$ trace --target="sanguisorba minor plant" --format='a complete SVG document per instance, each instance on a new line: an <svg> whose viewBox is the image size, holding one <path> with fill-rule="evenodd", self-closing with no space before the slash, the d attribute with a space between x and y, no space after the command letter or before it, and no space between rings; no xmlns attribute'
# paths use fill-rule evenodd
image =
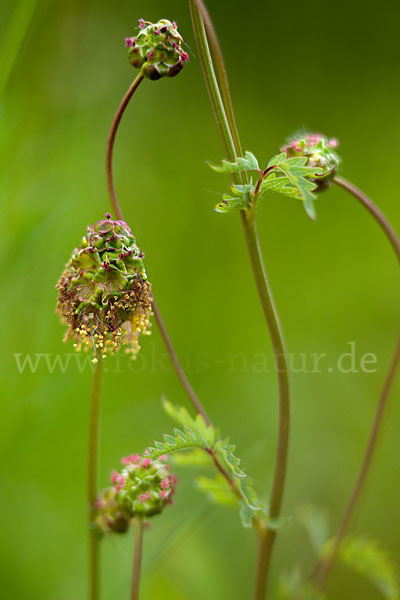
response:
<svg viewBox="0 0 400 600"><path fill-rule="evenodd" d="M212 423L181 367L155 300L143 263L144 257L123 217L115 189L113 171L113 151L117 132L123 115L134 93L143 81L177 76L189 59L176 23L164 19L154 24L140 18L138 34L125 40L131 64L139 71L117 110L109 133L106 152L106 177L115 220L109 215L89 228L81 243L74 251L57 286L59 294L57 309L67 327L65 341L72 339L76 349L92 353L94 367L89 431L88 492L90 534L89 555L89 599L99 599L99 540L107 534L125 534L133 523L136 529L131 592L131 600L138 600L144 528L147 520L160 513L172 502L177 480L169 471L168 456L186 450L185 464L199 464L214 470L214 474L200 477L197 484L215 503L238 505L243 525L254 530L259 541L254 600L265 599L273 547L277 532L284 522L281 513L287 470L290 426L290 385L285 343L259 244L256 221L258 206L267 195L279 193L301 200L308 216L315 220L316 195L335 183L355 196L383 228L400 261L400 244L393 229L377 207L357 188L337 175L340 159L336 153L337 141L317 133L294 136L263 166L252 153L242 151L222 55L212 22L201 0L190 0L191 15L200 59L226 157L214 170L232 176L231 192L223 195L215 210L221 213L240 213L255 281L275 354L279 388L279 407L278 446L269 505L262 505L236 454L235 446ZM153 313L175 370L196 412L194 417L186 409L164 401L164 410L179 426L139 454L133 454L122 459L122 469L111 473L111 486L99 493L97 482L102 360L124 347L134 359L139 349L139 337L149 333ZM398 342L381 394L361 470L348 505L336 535L329 539L327 527L321 513L309 507L298 510L299 521L306 526L319 560L307 581L296 571L283 579L279 589L280 596L290 600L323 599L325 581L335 558L339 557L377 586L386 598L400 598L400 592L392 560L377 542L358 536L343 537L363 486L375 447L388 397L400 357L400 346Z"/></svg>
<svg viewBox="0 0 400 600"><path fill-rule="evenodd" d="M189 0L197 46L207 89L227 159L220 167L212 167L217 171L231 173L233 177L232 193L225 196L215 209L220 212L240 212L254 272L262 304L263 300L257 269L257 262L262 262L258 239L256 245L261 261L254 258L248 222L253 220L255 233L255 217L258 201L265 195L276 192L302 199L306 212L312 219L316 218L314 204L315 193L327 188L333 182L349 192L365 207L383 230L400 261L400 244L395 232L388 221L376 206L355 186L337 175L339 160L334 150L338 141L319 134L295 136L281 149L281 153L271 159L265 169L260 169L256 158L249 152L243 154L235 118L224 61L216 33L208 12L202 0ZM343 537L366 478L375 448L387 401L400 358L400 339L398 339L379 400L361 468L337 533L329 544L319 549L320 559L310 578L310 583L300 589L300 580L293 581L284 591L288 597L322 597L322 589L334 560L343 546L343 555L354 567L368 576L383 590L398 597L399 593L390 561L376 544L358 540L352 545L351 540L346 550ZM266 534L260 545L259 560L256 583L255 598L263 598L266 593L266 583L275 531L268 535L268 523ZM280 436L275 478L281 467L279 457L282 443ZM247 171L256 173L255 183L243 176ZM274 508L276 485L272 488L270 513ZM214 56L218 77L216 75L208 41L210 41ZM307 523L311 530L315 530L315 521L308 519ZM280 423L284 419L281 394ZM272 339L274 343L273 327L269 324ZM269 285L263 268L265 283Z"/></svg>

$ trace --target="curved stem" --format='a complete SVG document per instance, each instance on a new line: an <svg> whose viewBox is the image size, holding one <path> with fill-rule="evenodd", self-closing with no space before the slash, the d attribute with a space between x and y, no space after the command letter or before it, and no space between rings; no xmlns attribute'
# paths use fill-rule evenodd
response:
<svg viewBox="0 0 400 600"><path fill-rule="evenodd" d="M215 61L216 71L222 99L230 131L237 156L242 156L243 154L241 143L236 122L232 100L231 98L229 82L221 48L219 42L215 29L206 7L202 0L196 0L197 7L201 15L210 45L213 57Z"/></svg>
<svg viewBox="0 0 400 600"><path fill-rule="evenodd" d="M122 100L114 116L107 140L106 157L106 174L109 194L112 207L118 219L125 220L117 198L114 184L112 160L116 136L121 120L128 105L133 95L143 80L144 76L140 73L132 83ZM184 389L188 395L195 408L203 417L206 423L210 425L211 421L186 376L177 356L166 328L153 294L153 301L152 303L154 315L167 350L176 373Z"/></svg>
<svg viewBox="0 0 400 600"><path fill-rule="evenodd" d="M315 570L314 576L318 588L322 589L338 552L340 544L343 538L354 509L364 485L376 447L378 437L389 395L400 360L400 339L399 337L384 383L380 396L366 450L358 477L351 496L341 521L330 552L328 556L321 561L320 567Z"/></svg>
<svg viewBox="0 0 400 600"><path fill-rule="evenodd" d="M280 402L278 445L273 484L270 499L269 514L272 519L277 519L280 515L287 470L289 440L290 430L290 399L289 370L286 349L278 315L270 287L259 244L254 213L244 213L242 218L249 254L261 303L272 341L278 374ZM272 552L277 533L275 529L266 527L259 532L259 550L254 599L261 600L266 596L268 575Z"/></svg>
<svg viewBox="0 0 400 600"><path fill-rule="evenodd" d="M278 372L280 405L278 448L275 466L274 479L270 502L270 517L277 518L280 514L287 469L290 421L290 400L289 371L283 334L263 261L256 228L255 211L241 211L242 223L259 296L271 337ZM236 159L238 153L242 154L240 140L236 125L226 72L220 48L210 19L202 0L189 0L194 32L207 89L226 156L230 160ZM266 596L267 579L271 556L277 530L266 528L259 528L259 553L256 583L255 599L260 600ZM219 89L209 48L203 18L206 24L214 52L219 79L222 83L223 98ZM242 173L241 180L245 179Z"/></svg>
<svg viewBox="0 0 400 600"><path fill-rule="evenodd" d="M324 585L339 550L340 545L364 485L374 453L388 398L400 359L400 338L399 338L382 388L367 446L357 480L341 521L329 555L317 564L310 578L316 581L317 588L321 589ZM382 228L392 247L400 264L400 242L394 230L387 219L374 203L359 189L351 183L340 177L335 177L334 182L347 191L361 203L374 218L378 224Z"/></svg>
<svg viewBox="0 0 400 600"><path fill-rule="evenodd" d="M108 189L113 209L118 219L123 220L123 217L116 194L114 184L112 164L115 140L118 128L126 108L135 92L145 77L140 73L134 80L124 96L114 116L110 129L107 142L106 151L106 176Z"/></svg>
<svg viewBox="0 0 400 600"><path fill-rule="evenodd" d="M98 360L94 368L92 387L90 412L89 431L88 466L88 513L89 525L94 521L95 511L95 504L97 496L98 462L99 437L101 406L101 393L103 368L102 357L96 352L95 356ZM99 596L99 538L95 530L90 530L89 537L89 600L97 600Z"/></svg>
<svg viewBox="0 0 400 600"><path fill-rule="evenodd" d="M362 204L373 217L382 229L391 244L400 264L400 242L396 234L396 233L387 219L374 203L357 187L343 178L339 177L335 177L334 182L339 186L346 190Z"/></svg>
<svg viewBox="0 0 400 600"><path fill-rule="evenodd" d="M142 558L143 544L143 517L136 517L136 531L135 540L134 557L132 575L131 592L130 596L131 600L139 600L139 595L140 579Z"/></svg>
<svg viewBox="0 0 400 600"><path fill-rule="evenodd" d="M175 370L181 383L197 412L202 415L203 418L207 425L211 425L211 422L200 401L194 391L179 361L169 336L157 304L153 295L153 299L152 303L154 315L161 335Z"/></svg>

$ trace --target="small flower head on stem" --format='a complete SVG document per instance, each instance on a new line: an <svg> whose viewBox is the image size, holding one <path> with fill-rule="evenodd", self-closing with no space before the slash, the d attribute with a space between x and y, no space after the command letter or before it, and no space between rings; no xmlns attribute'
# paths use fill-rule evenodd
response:
<svg viewBox="0 0 400 600"><path fill-rule="evenodd" d="M178 31L176 23L165 19L161 20L156 24L139 19L139 32L135 37L125 38L125 43L129 50L129 59L133 67L141 69L142 74L147 78L153 80L157 80L165 76L172 77L178 74L188 60L188 55L182 48L183 40Z"/></svg>
<svg viewBox="0 0 400 600"><path fill-rule="evenodd" d="M112 354L123 345L127 345L127 350L134 358L139 349L139 334L148 334L150 329L150 319L152 302L150 285L145 272L142 253L138 247L128 225L123 221L114 221L108 213L104 219L89 227L80 245L74 251L56 287L59 293L58 298L57 311L67 328L64 342L74 338L76 351L93 349L104 358L108 352Z"/></svg>
<svg viewBox="0 0 400 600"><path fill-rule="evenodd" d="M133 454L122 459L123 468L120 472L113 470L110 479L113 486L103 491L96 502L97 515L95 519L95 526L103 533L111 532L124 533L128 528L130 521L136 517L148 518L161 513L168 504L172 504L177 481L176 477L169 473L169 468L164 457L160 459L153 459Z"/></svg>
<svg viewBox="0 0 400 600"><path fill-rule="evenodd" d="M337 170L341 160L335 151L339 143L336 138L330 138L318 133L308 133L303 135L296 135L289 139L287 143L281 148L281 152L285 152L288 158L295 157L307 157L308 160L307 165L311 167L321 168L324 172L315 179L318 190L322 190L330 184Z"/></svg>

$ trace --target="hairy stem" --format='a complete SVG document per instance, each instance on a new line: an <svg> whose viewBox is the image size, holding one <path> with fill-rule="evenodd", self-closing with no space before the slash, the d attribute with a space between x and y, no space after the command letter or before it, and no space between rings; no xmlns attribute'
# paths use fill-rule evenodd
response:
<svg viewBox="0 0 400 600"><path fill-rule="evenodd" d="M108 189L112 206L117 218L123 220L123 217L116 194L115 189L112 164L113 160L113 153L116 135L123 115L133 95L145 77L140 73L134 80L124 96L115 114L109 131L106 149L106 176Z"/></svg>
<svg viewBox="0 0 400 600"><path fill-rule="evenodd" d="M134 555L132 575L131 590L131 600L139 600L139 595L140 579L142 558L143 544L143 517L136 517L136 527L135 542Z"/></svg>
<svg viewBox="0 0 400 600"><path fill-rule="evenodd" d="M120 123L127 107L133 95L143 80L143 75L140 73L133 82L124 96L114 116L108 137L106 151L106 173L108 188L111 203L116 216L123 221L124 217L117 198L114 182L112 160L116 137ZM177 356L155 299L153 294L153 300L152 305L155 318L168 353L175 371L181 383L197 412L201 414L208 425L210 425L211 421L186 376Z"/></svg>
<svg viewBox="0 0 400 600"><path fill-rule="evenodd" d="M274 479L270 502L270 516L276 519L280 514L287 469L290 420L290 399L289 372L283 335L264 264L256 230L255 210L241 212L242 223L259 296L272 340L279 381L280 410L277 459L275 465ZM206 85L227 159L233 160L242 152L231 100L228 82L221 51L209 16L201 0L189 0L194 31ZM256 582L255 600L260 600L266 596L267 580L272 550L276 536L276 530L265 527L259 530L259 555ZM206 35L205 24L210 37L214 53L223 97L220 92Z"/></svg>
<svg viewBox="0 0 400 600"><path fill-rule="evenodd" d="M97 351L95 356L98 360L94 367L91 398L89 430L88 465L88 513L89 525L94 521L95 511L95 504L97 496L98 464L99 435L100 425L101 403L101 394L103 367L102 358ZM90 530L89 537L89 600L97 600L99 597L99 539L97 534L94 530Z"/></svg>
<svg viewBox="0 0 400 600"><path fill-rule="evenodd" d="M309 579L314 579L318 588L322 590L339 550L340 544L345 534L347 527L363 488L375 450L388 398L400 360L400 338L399 338L387 373L377 406L368 442L359 473L354 487L337 532L329 555L318 563ZM390 243L400 264L400 242L394 230L387 219L378 208L364 193L351 183L340 177L335 177L334 182L347 191L361 203L373 217L384 232Z"/></svg>

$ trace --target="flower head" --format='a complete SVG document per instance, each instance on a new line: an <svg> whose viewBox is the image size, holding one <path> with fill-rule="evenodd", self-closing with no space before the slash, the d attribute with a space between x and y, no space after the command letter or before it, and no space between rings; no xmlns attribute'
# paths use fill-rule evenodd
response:
<svg viewBox="0 0 400 600"><path fill-rule="evenodd" d="M121 460L124 466L120 472L113 470L110 477L112 486L103 491L96 502L96 514L95 523L101 532L125 532L131 520L138 516L148 518L160 513L167 505L172 503L177 482L177 478L169 473L169 469L165 462L136 455L131 455Z"/></svg>
<svg viewBox="0 0 400 600"><path fill-rule="evenodd" d="M329 138L319 133L306 133L308 134L294 136L281 148L281 152L285 152L288 157L308 157L307 165L311 167L318 167L322 169L323 173L314 179L320 190L329 185L337 170L340 163L340 159L335 150L339 143L337 139L333 138Z"/></svg>
<svg viewBox="0 0 400 600"><path fill-rule="evenodd" d="M125 39L125 43L129 50L129 60L134 67L140 69L145 77L152 80L157 80L165 76L172 77L179 73L189 58L188 54L182 49L183 40L177 28L177 23L164 19L154 24L139 18L139 31L137 36Z"/></svg>
<svg viewBox="0 0 400 600"><path fill-rule="evenodd" d="M107 353L113 353L123 345L135 356L139 349L139 335L149 333L152 302L150 285L147 278L143 263L143 256L127 224L123 221L113 221L108 213L104 219L89 227L80 245L74 250L56 287L59 291L57 310L67 327L64 342L74 338L76 350L92 348L105 357Z"/></svg>

